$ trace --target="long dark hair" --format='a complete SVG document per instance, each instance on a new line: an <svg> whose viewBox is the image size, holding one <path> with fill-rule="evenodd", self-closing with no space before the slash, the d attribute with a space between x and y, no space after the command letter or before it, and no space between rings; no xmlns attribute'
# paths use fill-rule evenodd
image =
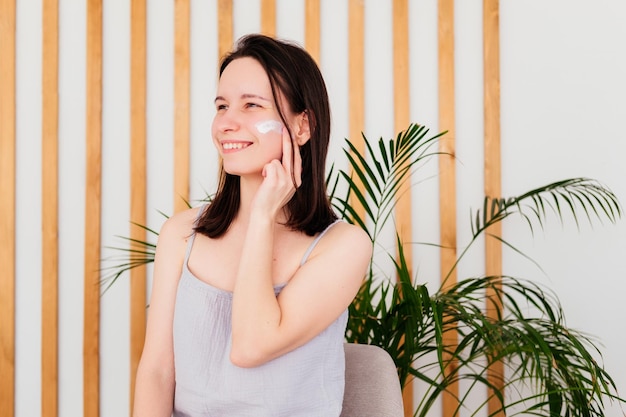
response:
<svg viewBox="0 0 626 417"><path fill-rule="evenodd" d="M322 231L338 217L333 211L327 195L325 179L325 166L330 134L330 110L326 86L318 66L313 59L303 48L291 43L274 39L263 35L254 34L242 37L238 42L235 49L223 58L219 71L220 77L228 65L234 60L245 57L253 58L261 64L268 76L274 100L284 125L289 126L285 122L285 110L280 107L279 92L285 98L293 113L298 114L306 111L309 120L310 138L300 149L302 161L302 183L286 206L288 216L286 226L312 236ZM213 238L221 236L226 232L236 215L240 204L240 177L225 172L222 166L220 173L218 188L213 200L198 220L195 231Z"/></svg>

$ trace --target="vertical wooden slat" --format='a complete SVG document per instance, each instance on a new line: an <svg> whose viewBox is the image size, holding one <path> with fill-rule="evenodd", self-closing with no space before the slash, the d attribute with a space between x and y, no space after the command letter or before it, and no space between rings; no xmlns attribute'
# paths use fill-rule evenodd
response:
<svg viewBox="0 0 626 417"><path fill-rule="evenodd" d="M398 132L407 128L410 121L410 106L409 87L410 83L409 74L409 22L408 17L409 11L408 4L408 0L394 0L393 5L393 47L394 52L393 56L394 68L394 118L395 130ZM410 209L407 214L411 214Z"/></svg>
<svg viewBox="0 0 626 417"><path fill-rule="evenodd" d="M305 46L310 55L311 55L319 65L320 62L320 29L321 25L320 16L320 0L306 0L305 5Z"/></svg>
<svg viewBox="0 0 626 417"><path fill-rule="evenodd" d="M439 199L440 209L440 237L442 247L440 251L441 261L442 285L446 287L456 282L456 272L448 275L456 260L456 192L454 155L455 155L454 52L454 0L439 0L438 7L438 30L439 102L439 129L449 131L440 141L439 173L440 179ZM455 382L442 396L442 406L443 416L452 416L457 408L459 387ZM443 334L444 344L454 347L458 342L456 330L451 329ZM444 354L444 360L448 362L447 371L453 373L457 365L454 361L450 361L450 355Z"/></svg>
<svg viewBox="0 0 626 417"><path fill-rule="evenodd" d="M42 45L42 348L42 373L41 377L42 407L42 417L56 417L58 413L58 238L58 0L43 0L42 29L43 34Z"/></svg>
<svg viewBox="0 0 626 417"><path fill-rule="evenodd" d="M218 18L218 59L220 59L233 48L233 9L232 0L218 0L217 6Z"/></svg>
<svg viewBox="0 0 626 417"><path fill-rule="evenodd" d="M268 36L275 36L276 30L276 0L261 0L261 32Z"/></svg>
<svg viewBox="0 0 626 417"><path fill-rule="evenodd" d="M174 96L175 100L174 141L174 211L177 212L186 209L189 198L189 177L190 145L189 129L190 117L189 113L190 109L190 0L175 0L175 65Z"/></svg>
<svg viewBox="0 0 626 417"><path fill-rule="evenodd" d="M99 319L100 311L99 288L99 275L101 220L101 197L102 89L102 0L88 0L87 5L86 82L86 183L85 206L84 313L84 348L83 355L84 379L83 383L84 417L97 417L99 413Z"/></svg>
<svg viewBox="0 0 626 417"><path fill-rule="evenodd" d="M441 253L441 263L443 278L454 264L456 259L456 205L455 182L455 167L454 163L455 149L454 75L453 0L439 0L439 54L438 58L439 66L439 129L447 132L440 141L440 150L443 154L439 158L440 191L441 243L443 247ZM452 275L445 284L453 284L456 278Z"/></svg>
<svg viewBox="0 0 626 417"><path fill-rule="evenodd" d="M364 119L365 109L364 105L365 95L364 72L364 7L363 0L349 0L348 13L348 45L349 49L348 68L349 100L349 138L359 152L363 154L365 149L365 145L361 133L364 129ZM360 217L364 217L365 212L356 199L352 203ZM357 177L354 181L362 188Z"/></svg>
<svg viewBox="0 0 626 417"><path fill-rule="evenodd" d="M142 225L146 225L146 211L147 185L146 174L147 170L146 153L147 149L146 140L146 50L147 46L146 37L146 0L131 0L131 19L130 96L130 127L131 131L130 144L130 213L131 221ZM130 408L132 414L136 372L143 348L145 336L147 296L146 270L143 265L130 270ZM144 229L139 227L131 227L130 234L131 239L135 241L146 241L146 233Z"/></svg>
<svg viewBox="0 0 626 417"><path fill-rule="evenodd" d="M409 75L409 41L408 0L393 0L393 63L394 71L393 75L394 85L394 121L395 131L399 132L407 128L410 122ZM406 249L404 255L410 272L412 269L413 260L411 247L412 235L412 215L410 182L405 182L399 190L399 197L395 210L397 230L402 242L407 242ZM404 414L408 417L413 415L413 381L409 380L404 387L403 394Z"/></svg>
<svg viewBox="0 0 626 417"><path fill-rule="evenodd" d="M484 145L485 194L488 196L497 197L501 196L501 155L500 132L500 65L499 24L499 0L484 0L483 9L483 27L484 79L484 128L485 132ZM485 263L487 276L502 276L502 244L497 238L487 237L485 243ZM488 376L490 383L504 394L503 389L504 365L501 361L489 367ZM487 314L495 318L498 310L502 309L502 301L492 289L486 294L487 300ZM505 416L504 412L494 413L501 407L500 401L492 396L493 391L489 390L489 397L488 410L490 415L499 416ZM502 234L501 224L497 223L490 228L489 234L500 238Z"/></svg>
<svg viewBox="0 0 626 417"><path fill-rule="evenodd" d="M408 18L408 0L394 0L393 5L393 49L394 75L394 121L395 131L399 132L407 128L410 120L409 79L409 41ZM403 242L410 242L412 233L412 222L411 197L410 182L405 182L399 191L400 198L396 205L396 217L397 229ZM404 254L408 265L412 266L412 251L410 250Z"/></svg>
<svg viewBox="0 0 626 417"><path fill-rule="evenodd" d="M0 0L0 197L0 267L2 271L0 275L0 414L8 417L14 415L15 403L14 399L15 389L15 243L15 199L16 195L15 184L16 167L15 154L16 145L15 116L15 43L16 17L15 0Z"/></svg>

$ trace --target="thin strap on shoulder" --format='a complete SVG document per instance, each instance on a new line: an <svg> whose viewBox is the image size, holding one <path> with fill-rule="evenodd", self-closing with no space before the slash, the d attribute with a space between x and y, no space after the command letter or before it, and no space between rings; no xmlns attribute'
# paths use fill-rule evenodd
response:
<svg viewBox="0 0 626 417"><path fill-rule="evenodd" d="M316 237L308 248L304 254L300 263L300 266L304 265L310 255L321 239L331 227L338 223L342 221L341 219L337 219L332 223L325 229L320 233Z"/></svg>
<svg viewBox="0 0 626 417"><path fill-rule="evenodd" d="M195 240L196 233L193 229L192 232L188 239L184 261L186 265L187 263L190 255L194 240ZM194 227L195 227L198 221L198 220L204 211L208 203L203 205L198 209L198 212L195 220L194 221Z"/></svg>

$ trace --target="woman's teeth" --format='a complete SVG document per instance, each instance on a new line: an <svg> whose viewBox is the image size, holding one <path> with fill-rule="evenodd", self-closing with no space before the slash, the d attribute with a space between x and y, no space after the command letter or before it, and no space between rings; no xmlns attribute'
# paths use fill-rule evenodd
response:
<svg viewBox="0 0 626 417"><path fill-rule="evenodd" d="M226 150L242 149L250 145L247 143L239 143L229 142L223 144L223 148Z"/></svg>

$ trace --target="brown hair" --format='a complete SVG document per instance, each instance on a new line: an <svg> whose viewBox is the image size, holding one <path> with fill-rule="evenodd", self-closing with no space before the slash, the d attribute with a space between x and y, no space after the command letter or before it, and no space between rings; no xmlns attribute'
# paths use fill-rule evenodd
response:
<svg viewBox="0 0 626 417"><path fill-rule="evenodd" d="M325 166L330 136L330 110L326 86L318 66L310 55L302 48L292 43L278 40L262 35L254 34L242 37L238 42L235 49L223 58L219 71L220 77L228 65L237 58L250 57L259 62L268 75L274 100L281 118L286 127L285 110L280 108L279 93L283 96L293 113L298 114L306 111L309 120L310 138L300 149L302 161L302 183L286 206L288 218L286 224L290 228L313 235L322 231L338 217L333 211L326 191ZM238 212L240 201L239 177L226 173L222 167L217 191L211 203L198 220L195 231L213 238L221 236L225 233ZM293 132L289 132L293 142Z"/></svg>

